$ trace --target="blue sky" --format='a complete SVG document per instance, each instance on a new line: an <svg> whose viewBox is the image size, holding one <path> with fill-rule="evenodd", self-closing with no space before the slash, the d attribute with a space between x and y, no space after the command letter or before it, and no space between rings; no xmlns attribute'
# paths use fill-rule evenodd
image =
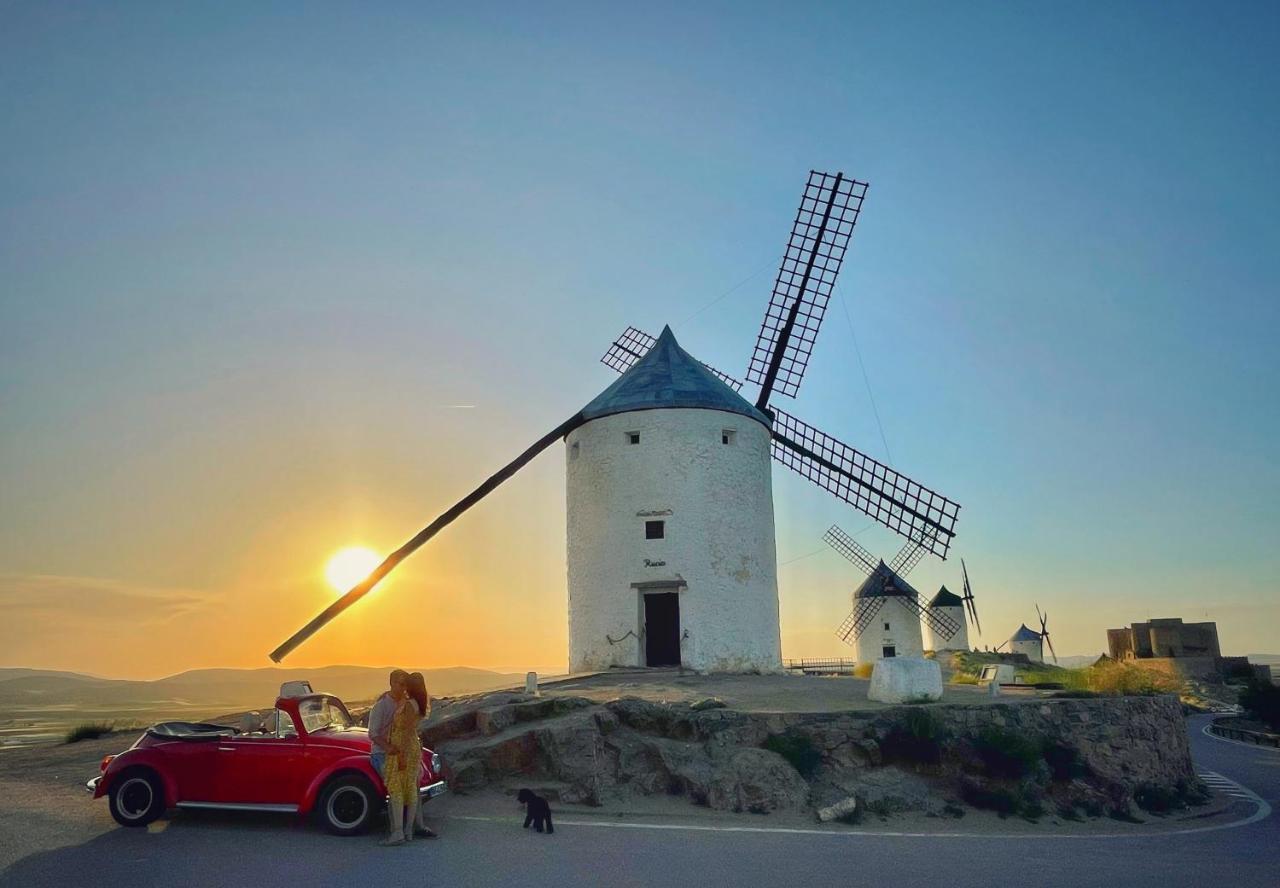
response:
<svg viewBox="0 0 1280 888"><path fill-rule="evenodd" d="M5 606L20 608L33 577L63 577L75 588L246 600L313 567L344 534L389 549L612 381L597 357L628 323L656 333L669 322L686 348L725 371L742 375L807 170L835 168L872 183L840 285L793 413L884 459L873 394L894 466L963 504L955 552L970 564L992 644L1047 607L1059 652L1100 652L1107 627L1162 614L1217 619L1228 651L1275 650L1280 421L1277 280L1280 257L1278 12L1273 4L1040 4L515 6L261 4L0 6L0 310L0 486L0 574L11 578ZM558 662L563 652L563 467L547 455L421 563L421 593L464 597L453 632L480 618L490 638L520 631L493 618L514 582L547 628L499 663ZM787 655L831 655L853 576L819 538L832 521L854 532L869 522L776 468L784 639ZM200 652L200 662L250 661L315 609L302 592L265 614L243 650ZM911 577L925 591L959 583L957 562L924 562ZM858 536L875 551L896 551L893 535L873 527ZM368 609L389 616L412 596L390 592ZM273 561L289 534L309 541Z"/></svg>

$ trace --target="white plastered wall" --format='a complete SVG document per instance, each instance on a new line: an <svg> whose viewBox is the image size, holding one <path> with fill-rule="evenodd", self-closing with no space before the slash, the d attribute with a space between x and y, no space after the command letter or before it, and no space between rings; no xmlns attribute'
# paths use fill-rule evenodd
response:
<svg viewBox="0 0 1280 888"><path fill-rule="evenodd" d="M1009 653L1024 654L1033 662L1043 662L1042 642L1038 639L1033 641L1011 641L1009 644Z"/></svg>
<svg viewBox="0 0 1280 888"><path fill-rule="evenodd" d="M578 672L618 665L645 666L645 651L640 639L643 617L642 586L667 582L680 591L681 664L697 671L778 671L781 661L769 433L764 425L748 417L721 411L686 408L666 408L611 415L585 423L566 437L568 599L569 603L569 669ZM645 521L665 521L665 539L646 540ZM639 444L627 443L630 432L640 434ZM730 444L721 443L724 431L732 432Z"/></svg>
<svg viewBox="0 0 1280 888"><path fill-rule="evenodd" d="M923 649L920 619L905 596L886 596L883 605L858 638L856 643L857 661L861 663L872 663L883 657L883 647L894 646L896 657L911 656L922 657Z"/></svg>
<svg viewBox="0 0 1280 888"><path fill-rule="evenodd" d="M925 650L942 651L966 651L970 650L967 632L967 622L963 606L941 606L928 609L941 617L949 618L954 624L960 627L956 633L948 638L936 632L926 623L924 627L925 643Z"/></svg>

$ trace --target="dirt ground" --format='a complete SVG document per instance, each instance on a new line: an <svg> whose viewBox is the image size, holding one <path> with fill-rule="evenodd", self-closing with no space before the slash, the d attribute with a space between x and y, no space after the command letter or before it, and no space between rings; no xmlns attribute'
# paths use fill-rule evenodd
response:
<svg viewBox="0 0 1280 888"><path fill-rule="evenodd" d="M539 684L542 696L575 696L605 702L623 697L637 697L651 701L668 703L693 702L711 697L719 698L731 709L748 712L773 713L875 711L889 706L867 699L870 680L846 676L695 674L672 669L648 669L629 671L620 670L556 679ZM993 702L1012 703L1037 699L1042 694L1032 690L1005 691L997 698L990 697L986 689L971 685L945 685L941 703L979 705Z"/></svg>

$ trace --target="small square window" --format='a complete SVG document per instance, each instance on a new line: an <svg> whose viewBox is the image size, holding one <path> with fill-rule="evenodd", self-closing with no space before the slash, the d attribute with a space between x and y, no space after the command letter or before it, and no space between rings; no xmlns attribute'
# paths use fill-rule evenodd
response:
<svg viewBox="0 0 1280 888"><path fill-rule="evenodd" d="M885 621L884 626L884 630L889 632L890 628L890 623Z"/></svg>
<svg viewBox="0 0 1280 888"><path fill-rule="evenodd" d="M661 520L651 520L645 522L645 535L646 539L661 539L665 538L665 522Z"/></svg>
<svg viewBox="0 0 1280 888"><path fill-rule="evenodd" d="M723 445L731 445L735 443L736 431L734 430L726 429L721 431L721 440Z"/></svg>
<svg viewBox="0 0 1280 888"><path fill-rule="evenodd" d="M632 445L636 445L640 443L640 432L628 432L627 437L628 443Z"/></svg>

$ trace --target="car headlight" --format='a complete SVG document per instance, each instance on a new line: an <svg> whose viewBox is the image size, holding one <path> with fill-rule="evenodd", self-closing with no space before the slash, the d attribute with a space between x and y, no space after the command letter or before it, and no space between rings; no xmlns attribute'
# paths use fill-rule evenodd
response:
<svg viewBox="0 0 1280 888"><path fill-rule="evenodd" d="M442 762L440 755L436 753L432 753L430 762L432 772L437 775L441 772Z"/></svg>

